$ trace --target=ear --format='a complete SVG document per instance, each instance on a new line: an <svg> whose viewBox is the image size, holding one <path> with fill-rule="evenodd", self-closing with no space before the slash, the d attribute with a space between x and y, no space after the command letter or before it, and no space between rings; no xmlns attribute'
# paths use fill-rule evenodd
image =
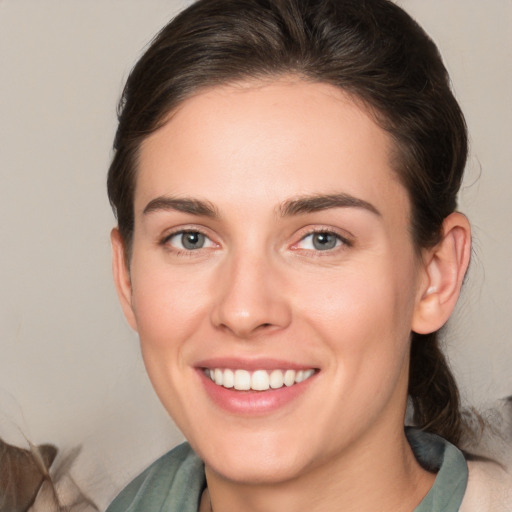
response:
<svg viewBox="0 0 512 512"><path fill-rule="evenodd" d="M434 248L425 251L422 264L425 271L418 293L418 298L413 316L412 331L421 334L427 334L438 330L445 324L455 307L461 288L464 277L469 264L471 249L471 232L470 225L466 217L455 211L444 220L442 239Z"/></svg>
<svg viewBox="0 0 512 512"><path fill-rule="evenodd" d="M137 324L132 302L132 290L130 274L127 261L125 245L123 241L118 228L114 228L111 232L112 258L112 265L114 281L121 306L124 314L130 326L137 332Z"/></svg>

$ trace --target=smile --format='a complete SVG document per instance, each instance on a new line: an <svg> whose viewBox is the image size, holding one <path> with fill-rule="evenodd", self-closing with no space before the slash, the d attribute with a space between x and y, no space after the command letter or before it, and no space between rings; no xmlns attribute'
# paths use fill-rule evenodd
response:
<svg viewBox="0 0 512 512"><path fill-rule="evenodd" d="M315 369L297 370L288 369L284 370L277 369L271 370L260 369L252 372L244 369L235 369L207 368L203 370L206 376L217 385L229 389L233 389L241 391L265 391L271 389L279 389L283 387L289 387L302 382L308 379L315 374Z"/></svg>

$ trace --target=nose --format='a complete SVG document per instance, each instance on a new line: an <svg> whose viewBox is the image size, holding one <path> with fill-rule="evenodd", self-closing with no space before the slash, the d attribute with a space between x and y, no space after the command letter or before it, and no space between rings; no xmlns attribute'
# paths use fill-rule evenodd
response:
<svg viewBox="0 0 512 512"><path fill-rule="evenodd" d="M291 323L291 308L286 296L285 280L277 265L272 263L268 257L232 256L219 270L215 285L215 303L212 309L211 318L213 324L216 328L228 331L239 338L247 339L265 332L271 332L285 328Z"/></svg>

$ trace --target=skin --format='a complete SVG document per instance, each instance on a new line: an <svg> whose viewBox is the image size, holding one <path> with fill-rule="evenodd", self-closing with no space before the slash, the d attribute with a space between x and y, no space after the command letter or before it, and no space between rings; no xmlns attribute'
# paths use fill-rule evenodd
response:
<svg viewBox="0 0 512 512"><path fill-rule="evenodd" d="M205 493L201 510L209 510L210 497L215 511L299 511L411 511L427 493L435 477L418 466L403 432L408 376L410 331L431 332L444 324L454 306L469 256L469 228L464 218L456 213L445 221L443 242L434 249L418 251L411 242L409 198L390 165L391 139L360 105L336 87L289 78L268 82L250 82L213 88L184 101L162 128L147 138L141 147L134 206L135 220L132 254L128 269L118 231L113 230L114 274L123 309L131 326L139 333L146 369L161 401L205 464L210 496ZM318 370L299 396L270 412L255 415L225 411L206 394L198 364L208 358L235 357L245 362L265 357ZM320 195L351 197L354 204L300 212L286 211L291 201ZM197 231L207 236L204 247L185 251L178 233L183 230ZM201 201L216 213L196 210L178 211L168 198ZM312 244L314 231L333 234L337 241L334 248L320 251Z"/></svg>

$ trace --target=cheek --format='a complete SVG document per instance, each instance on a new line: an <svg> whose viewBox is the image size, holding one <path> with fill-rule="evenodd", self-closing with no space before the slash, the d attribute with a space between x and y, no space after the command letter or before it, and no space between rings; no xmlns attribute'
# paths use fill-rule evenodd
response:
<svg viewBox="0 0 512 512"><path fill-rule="evenodd" d="M314 283L302 278L301 290L296 290L295 295L308 298L296 307L303 307L298 316L306 320L328 345L332 353L331 364L340 366L343 370L341 374L347 378L360 378L366 374L371 380L373 372L382 375L389 373L396 374L408 350L414 305L415 291L415 269L413 257L409 256L398 259L391 253L377 258L371 265L366 262L353 266L348 270L340 269L322 280L316 279Z"/></svg>
<svg viewBox="0 0 512 512"><path fill-rule="evenodd" d="M205 309L208 299L204 276L198 275L191 276L186 273L177 271L171 272L160 265L144 264L139 272L135 271L132 283L133 293L133 307L139 335L143 349L146 347L157 350L166 350L178 347L182 341L192 336L204 317Z"/></svg>
<svg viewBox="0 0 512 512"><path fill-rule="evenodd" d="M187 408L199 408L196 395L190 392L183 384L183 379L194 378L193 371L187 363L189 348L188 340L197 339L197 333L205 318L205 305L207 301L205 289L199 286L203 279L193 280L182 272L172 272L165 265L144 261L144 265L134 266L132 285L133 291L133 306L140 341L141 351L147 373L160 400L179 426L182 427L182 419Z"/></svg>
<svg viewBox="0 0 512 512"><path fill-rule="evenodd" d="M309 317L314 318L316 323L325 323L325 328L341 334L352 330L367 329L371 331L373 328L381 330L385 327L404 330L404 322L408 325L414 305L415 290L412 272L397 271L393 264L386 265L381 261L380 265L371 267L366 265L347 271L341 270L333 272L321 279L317 276L309 282L301 276L301 289L295 292L295 296L307 298L298 304Z"/></svg>

